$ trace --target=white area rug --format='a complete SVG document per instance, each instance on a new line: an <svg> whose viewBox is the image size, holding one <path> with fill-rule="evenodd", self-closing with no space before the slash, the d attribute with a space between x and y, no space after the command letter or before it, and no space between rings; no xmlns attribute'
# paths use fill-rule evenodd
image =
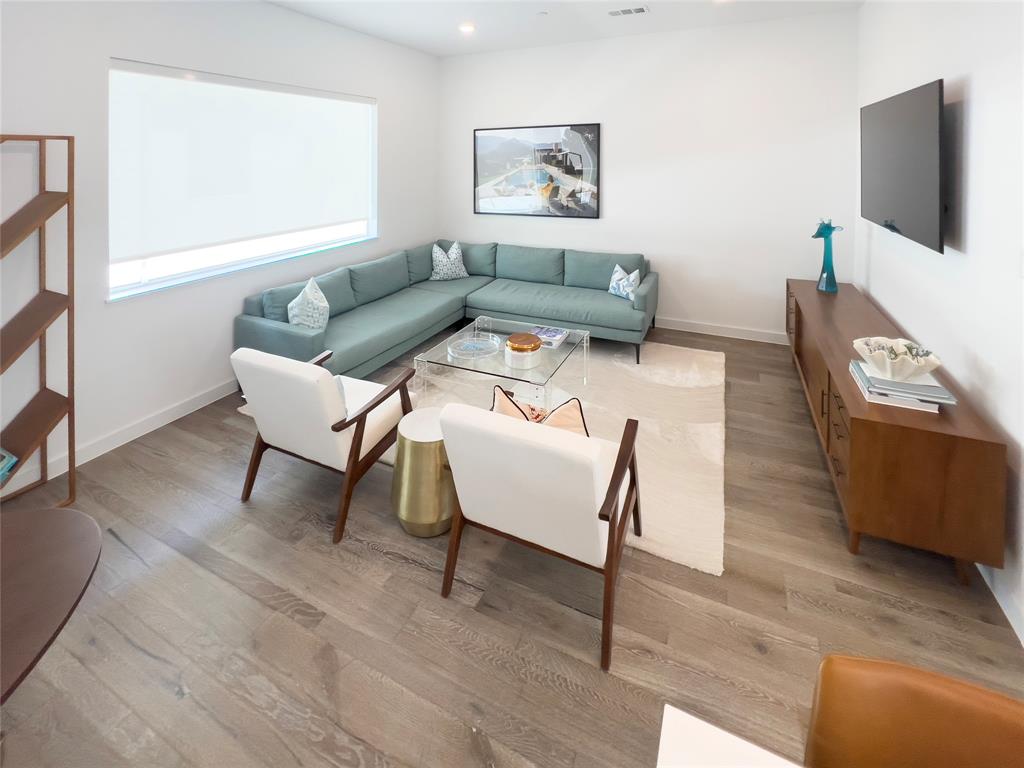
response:
<svg viewBox="0 0 1024 768"><path fill-rule="evenodd" d="M636 365L632 346L595 342L591 345L588 384L582 385L582 356L576 355L556 374L553 406L575 396L582 400L590 434L618 443L627 418L638 419L638 471L641 489L642 537L629 536L628 544L656 555L714 575L722 574L724 554L724 462L725 428L724 400L725 356L721 353L654 343L643 344L641 365ZM489 408L494 379L460 373L425 389L417 405L436 405L458 401Z"/></svg>

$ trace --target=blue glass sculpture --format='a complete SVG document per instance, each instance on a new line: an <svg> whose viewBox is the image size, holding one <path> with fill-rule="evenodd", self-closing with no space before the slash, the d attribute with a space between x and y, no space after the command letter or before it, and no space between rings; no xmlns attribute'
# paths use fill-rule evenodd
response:
<svg viewBox="0 0 1024 768"><path fill-rule="evenodd" d="M824 240L824 250L823 261L817 286L818 291L834 294L838 292L838 287L834 272L832 242L832 236L834 232L842 231L843 227L833 225L831 219L822 219L811 238L819 238Z"/></svg>

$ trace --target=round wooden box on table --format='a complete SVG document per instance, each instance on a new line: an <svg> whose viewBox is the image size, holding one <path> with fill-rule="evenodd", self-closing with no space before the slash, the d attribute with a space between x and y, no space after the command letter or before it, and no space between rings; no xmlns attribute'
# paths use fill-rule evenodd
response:
<svg viewBox="0 0 1024 768"><path fill-rule="evenodd" d="M430 407L415 410L405 415L399 423L396 455L393 475L392 504L399 521L406 533L420 537L430 537L442 534L449 530L456 503L455 489L439 423L440 408Z"/></svg>

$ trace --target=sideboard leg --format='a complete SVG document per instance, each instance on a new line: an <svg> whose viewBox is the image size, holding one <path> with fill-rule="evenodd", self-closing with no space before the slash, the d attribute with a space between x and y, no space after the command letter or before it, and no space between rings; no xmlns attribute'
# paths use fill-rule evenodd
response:
<svg viewBox="0 0 1024 768"><path fill-rule="evenodd" d="M957 577L959 582L964 586L969 586L970 582L970 574L972 565L969 561L958 558L954 558L954 563Z"/></svg>
<svg viewBox="0 0 1024 768"><path fill-rule="evenodd" d="M851 554L857 555L859 554L860 540L860 532L852 530L849 531L848 544L848 549Z"/></svg>

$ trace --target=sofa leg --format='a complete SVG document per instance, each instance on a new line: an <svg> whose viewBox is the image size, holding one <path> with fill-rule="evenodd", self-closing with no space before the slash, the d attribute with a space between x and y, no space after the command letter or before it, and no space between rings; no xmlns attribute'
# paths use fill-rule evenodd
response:
<svg viewBox="0 0 1024 768"><path fill-rule="evenodd" d="M641 344L637 343L638 344L634 344L635 350L636 360L636 364L640 364L640 352Z"/></svg>
<svg viewBox="0 0 1024 768"><path fill-rule="evenodd" d="M652 316L652 318L651 327L654 328L656 327L656 316Z"/></svg>

